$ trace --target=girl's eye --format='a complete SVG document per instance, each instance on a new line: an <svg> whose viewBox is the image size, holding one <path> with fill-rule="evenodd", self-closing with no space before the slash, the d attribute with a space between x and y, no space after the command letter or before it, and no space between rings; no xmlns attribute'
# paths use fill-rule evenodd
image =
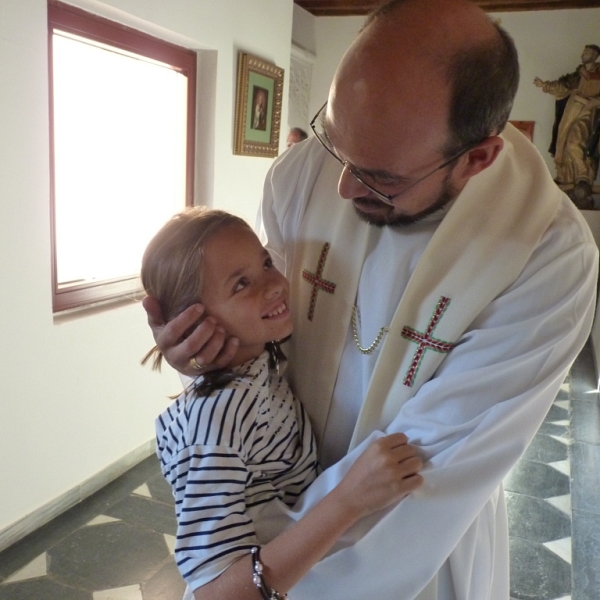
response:
<svg viewBox="0 0 600 600"><path fill-rule="evenodd" d="M267 270L273 267L273 262L271 258L270 257L266 259L264 265L264 270Z"/></svg>
<svg viewBox="0 0 600 600"><path fill-rule="evenodd" d="M236 293L244 289L249 283L249 281L245 278L243 278L238 281L234 287L233 292L234 293Z"/></svg>

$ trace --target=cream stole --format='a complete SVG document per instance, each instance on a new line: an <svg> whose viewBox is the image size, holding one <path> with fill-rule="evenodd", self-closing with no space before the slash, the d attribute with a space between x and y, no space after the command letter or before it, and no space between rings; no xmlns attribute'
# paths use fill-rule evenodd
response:
<svg viewBox="0 0 600 600"><path fill-rule="evenodd" d="M470 180L431 238L406 288L383 343L354 433L351 447L356 447L372 430L384 430L398 413L404 402L414 395L422 384L431 378L446 355L447 344L454 344L482 309L515 281L555 216L562 193L554 183L541 156L519 131L508 124L503 134L504 148L492 166ZM291 275L293 312L296 332L290 341L288 374L292 387L309 412L319 442L322 438L342 352L348 331L371 227L358 219L350 202L340 198L336 192L341 167L334 159L325 161L298 229Z"/></svg>

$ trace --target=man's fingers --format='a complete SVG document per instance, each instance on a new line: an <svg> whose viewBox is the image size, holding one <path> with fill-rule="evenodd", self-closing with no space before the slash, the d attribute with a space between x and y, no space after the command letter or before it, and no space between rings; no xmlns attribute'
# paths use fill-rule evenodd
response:
<svg viewBox="0 0 600 600"><path fill-rule="evenodd" d="M229 367L239 347L239 340L236 338L231 338L225 339L225 333L223 329L217 326L214 330L208 342L199 353L187 360L190 367L189 374L194 375L203 374L215 370ZM192 365L194 357L196 363L203 366L203 370L199 373L198 369L194 369Z"/></svg>
<svg viewBox="0 0 600 600"><path fill-rule="evenodd" d="M218 342L212 341L215 335L221 336L217 332L219 328L216 321L213 317L209 316L196 325L196 326L185 339L180 341L177 347L179 353L189 360L193 355L200 364L209 364L213 356L213 351L205 352L206 346L211 344L218 345Z"/></svg>
<svg viewBox="0 0 600 600"><path fill-rule="evenodd" d="M228 367L233 359L239 347L239 340L235 338L228 338L224 329L211 317L207 317L177 348L178 356L176 360L183 367L185 362L189 363L192 357L195 357L197 363L205 366L203 373Z"/></svg>
<svg viewBox="0 0 600 600"><path fill-rule="evenodd" d="M227 340L225 345L214 361L215 368L224 368L228 366L233 359L239 348L239 339L231 337Z"/></svg>
<svg viewBox="0 0 600 600"><path fill-rule="evenodd" d="M159 336L155 339L159 348L169 348L179 343L187 331L195 325L204 312L204 307L198 303L189 307L172 320L159 332ZM193 355L191 351L188 356Z"/></svg>
<svg viewBox="0 0 600 600"><path fill-rule="evenodd" d="M147 314L147 318L149 326L154 330L156 328L161 328L165 325L163 321L160 306L158 301L154 298L150 296L147 296L142 299L142 305L145 310Z"/></svg>
<svg viewBox="0 0 600 600"><path fill-rule="evenodd" d="M198 334L197 339L202 340L202 344L198 354L195 355L198 362L203 365L211 365L211 371L214 366L215 361L225 343L226 334L222 327L218 326L215 321L209 318L202 325L206 324Z"/></svg>
<svg viewBox="0 0 600 600"><path fill-rule="evenodd" d="M153 297L145 297L142 302L148 316L148 323L152 329L156 344L163 354L167 362L178 371L186 375L195 376L217 369L227 367L231 362L239 347L239 341L235 338L227 339L225 331L212 316L201 319L205 312L204 306L200 304L192 305L166 324L163 321L159 303ZM202 365L202 369L198 369L198 365Z"/></svg>

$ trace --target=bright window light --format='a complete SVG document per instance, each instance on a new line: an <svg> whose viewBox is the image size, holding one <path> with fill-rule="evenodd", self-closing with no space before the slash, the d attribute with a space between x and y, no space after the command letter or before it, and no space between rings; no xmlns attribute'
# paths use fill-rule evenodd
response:
<svg viewBox="0 0 600 600"><path fill-rule="evenodd" d="M55 214L57 249L57 274L59 287L138 274L144 247L151 237L166 219L185 206L187 78L165 65L136 56L113 51L67 34L55 32L53 39Z"/></svg>
<svg viewBox="0 0 600 600"><path fill-rule="evenodd" d="M48 0L48 15L51 124L51 151L52 279L54 312L91 305L101 301L134 297L141 289L139 274L143 252L150 238L172 215L193 202L196 90L196 52L56 0Z"/></svg>

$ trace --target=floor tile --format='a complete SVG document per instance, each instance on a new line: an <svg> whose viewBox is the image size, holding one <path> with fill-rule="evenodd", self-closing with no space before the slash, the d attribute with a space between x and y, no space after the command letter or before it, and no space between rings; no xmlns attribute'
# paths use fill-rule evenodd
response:
<svg viewBox="0 0 600 600"><path fill-rule="evenodd" d="M145 497L149 498L153 498L147 485L148 484L142 484L144 485L138 487L138 488L134 489L132 493L136 495Z"/></svg>
<svg viewBox="0 0 600 600"><path fill-rule="evenodd" d="M560 422L564 424L568 425L569 411L554 404L550 408L545 418L545 421L553 423Z"/></svg>
<svg viewBox="0 0 600 600"><path fill-rule="evenodd" d="M578 401L574 403L572 412L571 421L572 434L573 438L581 442L596 445L600 444L600 404L596 394L596 398L594 402L584 402Z"/></svg>
<svg viewBox="0 0 600 600"><path fill-rule="evenodd" d="M567 537L559 540L544 542L543 545L562 559L566 562L570 564L572 563L572 541L571 537Z"/></svg>
<svg viewBox="0 0 600 600"><path fill-rule="evenodd" d="M134 495L127 497L120 502L109 508L106 512L111 516L132 524L140 525L161 533L166 534L176 535L177 527L176 517L174 507L154 500Z"/></svg>
<svg viewBox="0 0 600 600"><path fill-rule="evenodd" d="M572 555L573 565L573 600L598 600L600 596L600 515L574 511L573 526L573 551Z"/></svg>
<svg viewBox="0 0 600 600"><path fill-rule="evenodd" d="M553 462L549 462L548 465L565 475L570 477L571 471L571 463L568 459L560 461Z"/></svg>
<svg viewBox="0 0 600 600"><path fill-rule="evenodd" d="M167 482L162 473L158 473L147 482L152 498L170 505L174 507L174 498L171 485Z"/></svg>
<svg viewBox="0 0 600 600"><path fill-rule="evenodd" d="M181 600L185 590L185 583L180 574L174 562L170 561L162 567L163 568L148 581L142 585L143 596L144 600Z"/></svg>
<svg viewBox="0 0 600 600"><path fill-rule="evenodd" d="M539 498L547 498L562 495L569 493L570 489L569 477L547 465L536 462L524 460L520 460L506 478L504 485L506 491L519 493Z"/></svg>
<svg viewBox="0 0 600 600"><path fill-rule="evenodd" d="M156 475L158 471L158 463L155 455L146 459L106 486L91 496L5 550L0 553L0 581L32 561L36 557L94 518L106 508L119 501L137 487Z"/></svg>
<svg viewBox="0 0 600 600"><path fill-rule="evenodd" d="M169 550L170 554L174 554L175 547L176 541L176 536L172 535L164 534L163 536Z"/></svg>
<svg viewBox="0 0 600 600"><path fill-rule="evenodd" d="M566 494L566 495L554 497L547 498L546 501L557 508L570 517L572 511L571 496L570 494Z"/></svg>
<svg viewBox="0 0 600 600"><path fill-rule="evenodd" d="M147 579L160 568L165 560L171 558L163 536L157 533L125 523L118 522L83 528L75 532L48 551L49 562L48 571L54 578L67 584L94 591L139 584Z"/></svg>
<svg viewBox="0 0 600 600"><path fill-rule="evenodd" d="M572 366L571 371L571 394L579 396L593 390L597 390L598 383L596 376L593 355L589 341Z"/></svg>
<svg viewBox="0 0 600 600"><path fill-rule="evenodd" d="M518 600L554 600L571 592L571 568L569 564L540 544L516 538L510 540L511 562L511 596Z"/></svg>
<svg viewBox="0 0 600 600"><path fill-rule="evenodd" d="M94 592L93 596L93 600L144 600L142 594L141 589L139 585L133 585L124 587Z"/></svg>
<svg viewBox="0 0 600 600"><path fill-rule="evenodd" d="M562 425L558 425L544 421L540 427L538 432L549 435L553 435L557 437L569 437L569 427Z"/></svg>
<svg viewBox="0 0 600 600"><path fill-rule="evenodd" d="M571 519L563 512L541 499L508 492L506 496L510 536L521 538L534 542L542 543L556 540L571 536Z"/></svg>
<svg viewBox="0 0 600 600"><path fill-rule="evenodd" d="M91 526L112 522L116 522L120 520L106 515L99 515L93 519L86 524L86 526Z"/></svg>
<svg viewBox="0 0 600 600"><path fill-rule="evenodd" d="M569 436L564 436L550 435L551 438L568 447L572 442L572 438Z"/></svg>
<svg viewBox="0 0 600 600"><path fill-rule="evenodd" d="M600 514L600 446L594 446L576 441L572 445L571 449L572 457L572 502L573 510L584 511Z"/></svg>
<svg viewBox="0 0 600 600"><path fill-rule="evenodd" d="M43 553L23 568L18 571L14 574L6 579L7 582L21 581L44 576L47 574L47 554Z"/></svg>
<svg viewBox="0 0 600 600"><path fill-rule="evenodd" d="M93 600L91 592L64 585L46 577L36 579L0 585L0 600Z"/></svg>
<svg viewBox="0 0 600 600"><path fill-rule="evenodd" d="M530 445L524 453L522 458L533 461L547 463L559 461L563 461L568 459L568 446L550 436L541 434L537 434L532 441Z"/></svg>

